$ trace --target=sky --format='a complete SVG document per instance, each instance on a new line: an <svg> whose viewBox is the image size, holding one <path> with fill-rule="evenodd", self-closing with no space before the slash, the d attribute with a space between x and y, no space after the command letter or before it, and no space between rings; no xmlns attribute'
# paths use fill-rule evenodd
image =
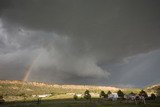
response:
<svg viewBox="0 0 160 107"><path fill-rule="evenodd" d="M151 84L160 83L160 5L160 1L156 0L0 0L0 80L14 80L33 81L63 84L101 85L108 85L126 87L144 87Z"/></svg>

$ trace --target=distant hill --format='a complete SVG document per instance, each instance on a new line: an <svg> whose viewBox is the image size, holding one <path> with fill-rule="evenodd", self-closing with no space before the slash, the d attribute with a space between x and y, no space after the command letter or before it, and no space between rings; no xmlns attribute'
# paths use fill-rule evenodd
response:
<svg viewBox="0 0 160 107"><path fill-rule="evenodd" d="M125 93L129 93L132 92L139 93L140 89L132 88L120 88L109 86L100 86L82 85L65 85L51 84L36 82L27 82L19 81L13 80L15 81L5 80L0 80L0 96L3 96L6 100L7 101L24 100L24 98L31 99L29 98L33 99L33 96L39 95L43 95L47 94L51 95L51 98L72 98L75 92L76 93L84 93L85 90L89 90L92 93L96 95L98 94L98 96L101 90L102 92L102 90L107 93L110 89L111 92L118 92L116 91L121 90Z"/></svg>
<svg viewBox="0 0 160 107"><path fill-rule="evenodd" d="M108 86L97 86L81 85L62 85L54 84L50 84L35 82L30 82L14 81L4 80L0 80L0 95L10 95L17 96L25 94L28 95L46 94L52 93L53 94L72 93L82 93L87 89L93 92L99 92L100 90L109 91L107 90L115 91L119 90L119 88Z"/></svg>
<svg viewBox="0 0 160 107"><path fill-rule="evenodd" d="M151 92L158 93L156 94L160 95L160 84L156 84L151 86L150 86L145 89L146 91Z"/></svg>

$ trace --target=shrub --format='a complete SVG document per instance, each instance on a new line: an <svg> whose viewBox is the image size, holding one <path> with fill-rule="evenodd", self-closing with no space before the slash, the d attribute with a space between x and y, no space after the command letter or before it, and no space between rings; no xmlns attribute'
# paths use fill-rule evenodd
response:
<svg viewBox="0 0 160 107"><path fill-rule="evenodd" d="M107 95L112 94L112 93L113 92L109 91L108 90Z"/></svg>
<svg viewBox="0 0 160 107"><path fill-rule="evenodd" d="M78 97L75 93L73 97L75 101L76 99L77 101Z"/></svg>
<svg viewBox="0 0 160 107"><path fill-rule="evenodd" d="M137 95L135 93L131 92L130 95Z"/></svg>
<svg viewBox="0 0 160 107"><path fill-rule="evenodd" d="M143 90L142 89L139 93L140 96L144 96L146 99L148 97L147 93Z"/></svg>
<svg viewBox="0 0 160 107"><path fill-rule="evenodd" d="M105 98L106 95L104 91L101 91L100 94L100 98Z"/></svg>
<svg viewBox="0 0 160 107"><path fill-rule="evenodd" d="M84 98L88 100L89 99L91 99L91 96L89 90L86 90L84 93Z"/></svg>
<svg viewBox="0 0 160 107"><path fill-rule="evenodd" d="M118 97L123 98L124 98L124 93L120 90L117 92L118 96Z"/></svg>
<svg viewBox="0 0 160 107"><path fill-rule="evenodd" d="M156 98L156 96L153 92L151 95L151 100L155 100Z"/></svg>

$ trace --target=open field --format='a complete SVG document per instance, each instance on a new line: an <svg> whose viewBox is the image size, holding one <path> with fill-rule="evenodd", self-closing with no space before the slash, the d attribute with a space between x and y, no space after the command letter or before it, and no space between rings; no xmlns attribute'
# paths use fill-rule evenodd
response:
<svg viewBox="0 0 160 107"><path fill-rule="evenodd" d="M114 101L116 102L110 101L105 101L101 99L93 99L90 101L89 101L82 99L76 101L72 99L56 99L52 100L43 100L39 105L35 99L35 101L19 102L13 102L7 103L0 105L2 107L160 107L160 99L158 99L155 101L147 101L147 104L145 105L141 103L137 104L137 106L134 102L128 103L127 103L124 101Z"/></svg>

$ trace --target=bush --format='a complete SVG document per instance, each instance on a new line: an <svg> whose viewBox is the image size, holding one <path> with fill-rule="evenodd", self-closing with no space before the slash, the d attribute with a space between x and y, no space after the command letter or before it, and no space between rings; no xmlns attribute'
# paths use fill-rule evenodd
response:
<svg viewBox="0 0 160 107"><path fill-rule="evenodd" d="M112 93L113 92L109 91L108 90L107 95L112 94Z"/></svg>
<svg viewBox="0 0 160 107"><path fill-rule="evenodd" d="M153 92L151 95L151 100L155 100L156 98L156 96Z"/></svg>
<svg viewBox="0 0 160 107"><path fill-rule="evenodd" d="M149 98L148 97L147 93L143 90L142 89L139 93L140 96L144 96L145 98Z"/></svg>
<svg viewBox="0 0 160 107"><path fill-rule="evenodd" d="M90 93L89 90L86 90L84 93L84 95L88 95Z"/></svg>
<svg viewBox="0 0 160 107"><path fill-rule="evenodd" d="M123 98L124 98L124 93L120 90L117 92L118 96L118 97Z"/></svg>
<svg viewBox="0 0 160 107"><path fill-rule="evenodd" d="M75 93L73 97L75 101L76 99L77 101L78 97Z"/></svg>
<svg viewBox="0 0 160 107"><path fill-rule="evenodd" d="M131 92L131 93L128 94L132 95L137 95L135 93Z"/></svg>
<svg viewBox="0 0 160 107"><path fill-rule="evenodd" d="M84 93L84 98L88 100L89 99L91 99L91 96L89 90L86 90Z"/></svg>
<svg viewBox="0 0 160 107"><path fill-rule="evenodd" d="M87 95L85 95L84 98L88 100L91 99L91 95L89 94Z"/></svg>
<svg viewBox="0 0 160 107"><path fill-rule="evenodd" d="M104 91L101 91L100 94L100 98L105 98L106 95Z"/></svg>

